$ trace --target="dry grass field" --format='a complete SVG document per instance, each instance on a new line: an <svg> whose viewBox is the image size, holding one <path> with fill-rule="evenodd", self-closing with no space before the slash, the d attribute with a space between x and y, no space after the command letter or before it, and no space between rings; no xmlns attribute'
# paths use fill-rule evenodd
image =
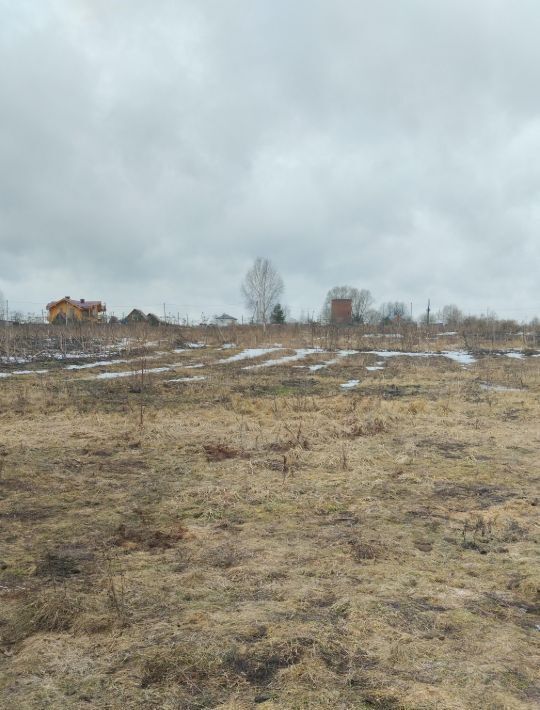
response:
<svg viewBox="0 0 540 710"><path fill-rule="evenodd" d="M538 522L540 426L540 358L480 354L468 365L443 356L421 357L280 350L220 363L245 348L173 348L169 346L108 360L35 361L24 367L48 372L0 378L0 704L4 708L186 708L246 708L525 709L539 705ZM268 367L244 368L289 356L290 360ZM88 367L65 369L69 363Z"/></svg>

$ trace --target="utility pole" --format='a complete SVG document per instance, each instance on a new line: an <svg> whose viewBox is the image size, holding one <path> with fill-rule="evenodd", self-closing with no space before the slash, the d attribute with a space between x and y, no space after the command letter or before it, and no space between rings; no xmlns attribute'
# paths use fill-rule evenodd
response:
<svg viewBox="0 0 540 710"><path fill-rule="evenodd" d="M430 299L428 299L427 312L427 326L429 330L430 320Z"/></svg>
<svg viewBox="0 0 540 710"><path fill-rule="evenodd" d="M165 323L166 321L166 305L167 304L163 303L163 319Z"/></svg>

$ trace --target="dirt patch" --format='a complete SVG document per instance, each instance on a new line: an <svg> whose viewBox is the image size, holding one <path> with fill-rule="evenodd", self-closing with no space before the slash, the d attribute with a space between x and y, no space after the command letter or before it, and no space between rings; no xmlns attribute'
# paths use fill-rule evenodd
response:
<svg viewBox="0 0 540 710"><path fill-rule="evenodd" d="M297 664L301 659L308 648L314 644L313 640L308 638L296 638L285 641L267 641L252 645L247 649L233 649L228 655L226 663L236 673L255 685L266 685L271 682L278 670Z"/></svg>
<svg viewBox="0 0 540 710"><path fill-rule="evenodd" d="M464 442L454 441L443 441L432 439L424 439L418 442L418 447L424 447L431 450L435 450L443 454L446 458L457 459L464 458L469 448L469 444Z"/></svg>
<svg viewBox="0 0 540 710"><path fill-rule="evenodd" d="M353 539L348 541L353 558L358 562L379 559L383 554L383 549L379 543L370 542Z"/></svg>
<svg viewBox="0 0 540 710"><path fill-rule="evenodd" d="M46 552L36 565L35 575L56 580L64 579L81 573L85 564L94 559L94 554L85 548L68 547Z"/></svg>
<svg viewBox="0 0 540 710"><path fill-rule="evenodd" d="M246 452L231 446L225 443L211 443L203 446L204 451L206 455L207 460L214 462L237 458L249 458L249 454Z"/></svg>
<svg viewBox="0 0 540 710"><path fill-rule="evenodd" d="M0 519L10 520L23 522L44 520L51 517L61 509L52 506L34 507L25 507L21 504L15 504L8 510L0 513Z"/></svg>
<svg viewBox="0 0 540 710"><path fill-rule="evenodd" d="M503 488L486 484L472 483L457 483L449 481L436 481L434 483L434 487L433 496L445 500L454 500L462 503L465 499L470 499L472 505L467 507L471 507L483 509L489 508L493 505L502 503L512 498L516 497L516 494Z"/></svg>
<svg viewBox="0 0 540 710"><path fill-rule="evenodd" d="M174 529L166 532L145 527L135 528L123 524L118 527L116 536L111 541L114 545L128 549L136 550L141 549L146 550L171 548L180 541L190 536L189 529L181 525L177 525Z"/></svg>

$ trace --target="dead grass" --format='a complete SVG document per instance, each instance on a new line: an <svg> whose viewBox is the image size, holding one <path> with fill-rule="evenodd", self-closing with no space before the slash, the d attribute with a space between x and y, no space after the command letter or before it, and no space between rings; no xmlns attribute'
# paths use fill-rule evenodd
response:
<svg viewBox="0 0 540 710"><path fill-rule="evenodd" d="M299 369L289 378L282 367L245 371L243 361L225 366L214 364L224 353L209 348L204 352L174 354L175 362L205 361L206 382L167 386L168 373L153 376L144 392L133 391L128 380L90 381L87 373L54 371L47 379L3 380L0 392L0 532L3 542L0 563L0 691L7 707L110 708L390 708L413 709L533 708L540 699L537 681L539 612L537 426L540 409L540 358L514 359L488 355L467 369L442 359L396 358L381 371L366 372L371 356L357 355L315 373ZM482 389L477 383L517 384L516 391ZM343 393L338 385L352 378L361 380L357 388ZM140 396L145 396L143 426L140 422Z"/></svg>

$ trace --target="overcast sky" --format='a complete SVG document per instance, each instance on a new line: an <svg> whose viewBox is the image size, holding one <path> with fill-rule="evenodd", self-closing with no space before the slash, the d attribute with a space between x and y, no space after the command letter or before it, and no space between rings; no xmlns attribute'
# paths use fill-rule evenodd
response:
<svg viewBox="0 0 540 710"><path fill-rule="evenodd" d="M405 300L419 313L429 296L436 307L455 302L467 311L480 312L490 307L502 316L528 319L540 311L540 2L534 0L61 0L0 0L0 287L14 309L38 312L47 301L66 295L104 300L117 314L138 307L191 314L244 313L239 284L256 255L269 257L285 279L285 301L295 316L302 310L318 312L329 287L346 283L371 290L376 301Z"/></svg>

